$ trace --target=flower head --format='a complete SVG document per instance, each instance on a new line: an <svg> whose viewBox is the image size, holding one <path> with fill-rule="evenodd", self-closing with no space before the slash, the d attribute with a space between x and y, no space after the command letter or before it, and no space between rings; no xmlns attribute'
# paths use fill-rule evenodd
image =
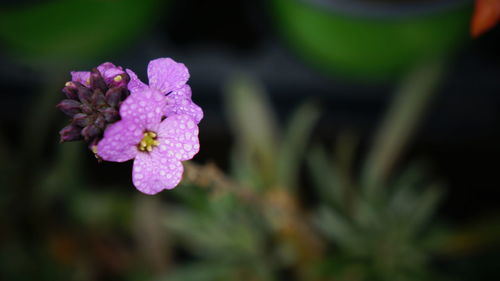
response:
<svg viewBox="0 0 500 281"><path fill-rule="evenodd" d="M187 67L168 58L162 58L151 61L148 66L149 86L141 82L131 70L124 71L111 63L104 63L89 72L72 72L72 81L67 82L63 90L67 97L56 106L71 118L71 123L60 131L61 142L83 139L90 143L90 147L99 159L114 162L122 162L134 159L133 172L133 182L137 189L147 194L155 194L164 189L173 189L182 179L183 167L181 162L192 158L199 150L198 129L197 125L203 117L202 109L191 101L191 89L186 83L189 77Z"/></svg>
<svg viewBox="0 0 500 281"><path fill-rule="evenodd" d="M198 128L191 116L184 114L171 115L162 120L164 103L164 97L158 90L144 89L141 94L131 95L121 104L120 113L122 119L106 129L103 139L97 144L97 154L104 160L109 161L122 162L134 159L133 170L133 182L137 189L146 194L155 194L164 189L172 189L181 181L183 170L182 161L190 159L199 151Z"/></svg>
<svg viewBox="0 0 500 281"><path fill-rule="evenodd" d="M119 120L119 107L121 103L130 93L126 87L130 77L120 67L116 67L111 63L104 63L89 72L72 72L72 81L67 82L62 90L66 98L57 105L60 110L71 118L70 124L60 131L61 142L71 141L83 139L90 144L91 148L97 144L107 126Z"/></svg>
<svg viewBox="0 0 500 281"><path fill-rule="evenodd" d="M130 77L130 81L128 87L132 94L140 94L148 89L156 91L165 96L165 103L161 110L166 117L172 116L178 114L184 114L189 116L198 124L203 117L203 110L191 100L191 90L190 86L186 84L189 78L189 73L184 64L176 62L169 58L160 58L150 61L147 69L149 81L149 86L140 81L135 73L128 68L126 71Z"/></svg>

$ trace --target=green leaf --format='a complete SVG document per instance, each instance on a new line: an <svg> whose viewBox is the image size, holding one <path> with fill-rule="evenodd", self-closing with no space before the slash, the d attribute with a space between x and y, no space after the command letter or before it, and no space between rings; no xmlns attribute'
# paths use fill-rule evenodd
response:
<svg viewBox="0 0 500 281"><path fill-rule="evenodd" d="M435 214L436 209L441 201L444 192L440 185L435 184L428 187L419 197L416 203L416 207L410 221L413 229L418 230L426 223L428 222L431 217Z"/></svg>
<svg viewBox="0 0 500 281"><path fill-rule="evenodd" d="M254 264L250 263L241 263L237 262L229 263L223 263L219 261L212 261L208 262L200 262L192 263L176 268L173 272L166 275L159 279L153 279L156 281L223 281L246 280L270 281L275 280L271 275L271 272L268 265L261 263Z"/></svg>
<svg viewBox="0 0 500 281"><path fill-rule="evenodd" d="M276 124L276 120L271 107L263 92L263 90L260 85L249 77L244 75L234 76L227 84L225 91L226 107L228 111L228 118L233 128L236 138L236 147L242 151L237 151L241 161L247 161L242 165L250 171L257 170L265 183L271 184L275 174L275 156L277 149L277 136L279 133ZM235 163L237 166L241 163Z"/></svg>
<svg viewBox="0 0 500 281"><path fill-rule="evenodd" d="M183 266L174 270L173 272L168 274L161 278L154 280L161 281L210 281L217 280L226 281L234 280L232 274L232 269L227 265L225 265L218 263L199 262L201 263L195 263Z"/></svg>
<svg viewBox="0 0 500 281"><path fill-rule="evenodd" d="M396 219L406 227L409 232L418 232L423 224L425 224L434 213L437 206L443 194L442 188L438 184L428 185L424 179L420 166L414 165L404 171L396 180L394 184L393 189L388 198L387 211L392 217Z"/></svg>
<svg viewBox="0 0 500 281"><path fill-rule="evenodd" d="M371 150L365 163L363 174L363 185L369 194L375 193L386 184L394 165L410 140L420 122L425 115L444 71L444 63L441 61L432 61L421 65L414 70L402 83L393 100L380 126L375 135Z"/></svg>
<svg viewBox="0 0 500 281"><path fill-rule="evenodd" d="M421 169L418 165L412 165L401 173L394 181L391 190L386 190L385 193L387 196L387 211L401 217L406 221L413 213L415 209L415 205L420 195L415 191L426 186L422 183L423 177L423 173Z"/></svg>
<svg viewBox="0 0 500 281"><path fill-rule="evenodd" d="M240 143L236 143L232 149L230 156L231 170L231 176L238 182L242 184L251 188L258 187L263 187L266 180L261 172L261 168L255 158L255 151L249 147L244 144Z"/></svg>
<svg viewBox="0 0 500 281"><path fill-rule="evenodd" d="M232 260L251 260L259 256L263 244L262 229L258 221L252 217L250 213L237 202L235 202L227 196L216 197L209 200L209 208L197 211L195 209L177 208L172 208L168 211L169 215L164 221L166 227L188 248L196 255L202 257L227 261Z"/></svg>
<svg viewBox="0 0 500 281"><path fill-rule="evenodd" d="M319 112L316 106L310 103L306 103L299 108L292 117L291 121L289 122L287 130L278 154L277 175L277 182L279 186L294 188L298 180L297 179L302 158L305 154L308 138L309 138L314 125L319 117Z"/></svg>
<svg viewBox="0 0 500 281"><path fill-rule="evenodd" d="M308 165L316 190L321 201L330 205L332 205L341 210L344 203L343 202L343 196L341 183L338 175L333 163L330 162L327 157L327 153L323 147L316 145L311 150L308 155L307 160Z"/></svg>
<svg viewBox="0 0 500 281"><path fill-rule="evenodd" d="M319 210L318 216L315 219L315 223L326 236L342 249L354 255L365 252L365 244L362 236L351 222L345 217L341 215L331 208L323 207Z"/></svg>

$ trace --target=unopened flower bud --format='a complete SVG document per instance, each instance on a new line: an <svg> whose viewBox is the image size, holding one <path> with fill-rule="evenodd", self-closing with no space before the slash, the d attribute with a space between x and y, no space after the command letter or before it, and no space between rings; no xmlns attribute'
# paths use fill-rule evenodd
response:
<svg viewBox="0 0 500 281"><path fill-rule="evenodd" d="M82 138L81 133L81 128L77 126L70 124L62 129L59 133L60 135L60 140L61 144L63 142L79 140Z"/></svg>
<svg viewBox="0 0 500 281"><path fill-rule="evenodd" d="M130 76L124 72L121 67L117 67L108 62L103 64L89 72L72 72L72 81L67 82L63 88L63 92L68 99L63 101L57 105L64 113L72 117L70 125L64 128L61 132L61 141L74 140L83 138L89 145L89 147L92 151L103 136L103 133L110 124L114 123L120 119L119 108L123 100L130 95L127 85L130 80Z"/></svg>
<svg viewBox="0 0 500 281"><path fill-rule="evenodd" d="M104 129L106 125L105 118L101 115L97 116L97 117L94 122L94 125L101 129Z"/></svg>
<svg viewBox="0 0 500 281"><path fill-rule="evenodd" d="M81 135L84 137L85 141L89 141L99 136L99 135L101 131L98 127L93 124L90 124L82 129L81 131Z"/></svg>
<svg viewBox="0 0 500 281"><path fill-rule="evenodd" d="M93 68L90 75L90 88L95 89L99 89L104 92L105 91L106 91L108 87L107 87L104 79L101 74L97 69L98 68Z"/></svg>
<svg viewBox="0 0 500 281"><path fill-rule="evenodd" d="M72 120L72 124L77 125L75 126L83 127L87 126L89 122L88 115L83 113L77 113L79 114L74 115Z"/></svg>
<svg viewBox="0 0 500 281"><path fill-rule="evenodd" d="M128 83L130 80L130 76L126 73L125 72L115 76L111 81L110 83L110 87L126 87Z"/></svg>
<svg viewBox="0 0 500 281"><path fill-rule="evenodd" d="M96 89L93 94L92 97L92 105L94 108L98 108L106 105L105 97L103 91L99 90L101 89Z"/></svg>
<svg viewBox="0 0 500 281"><path fill-rule="evenodd" d="M70 99L66 99L62 101L56 106L56 107L60 109L62 112L71 117L73 117L73 116L81 111L81 103L78 102L78 101Z"/></svg>
<svg viewBox="0 0 500 281"><path fill-rule="evenodd" d="M82 86L78 87L78 93L77 91L78 98L82 103L86 104L90 104L91 102L92 94L92 90L86 87L81 85Z"/></svg>
<svg viewBox="0 0 500 281"><path fill-rule="evenodd" d="M82 104L81 107L82 112L88 115L92 114L93 112L93 110L91 106L87 104Z"/></svg>
<svg viewBox="0 0 500 281"><path fill-rule="evenodd" d="M106 103L111 106L114 107L116 107L121 100L122 96L124 93L125 89L121 87L113 87L108 90L105 95Z"/></svg>
<svg viewBox="0 0 500 281"><path fill-rule="evenodd" d="M112 123L119 120L120 118L119 113L116 109L112 108L107 108L103 110L102 113L107 123Z"/></svg>
<svg viewBox="0 0 500 281"><path fill-rule="evenodd" d="M64 88L62 90L63 92L69 100L70 99L77 100L78 98L78 93L77 95L78 89L78 88L75 82L70 81L66 83Z"/></svg>

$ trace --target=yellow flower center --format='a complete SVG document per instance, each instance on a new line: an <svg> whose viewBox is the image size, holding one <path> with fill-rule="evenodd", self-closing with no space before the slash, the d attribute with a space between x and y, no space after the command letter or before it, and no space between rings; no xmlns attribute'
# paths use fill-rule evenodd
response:
<svg viewBox="0 0 500 281"><path fill-rule="evenodd" d="M143 138L138 145L138 149L141 151L146 152L151 152L153 148L159 145L159 141L157 139L156 141L157 135L157 134L153 132L149 131L146 131L144 134Z"/></svg>
<svg viewBox="0 0 500 281"><path fill-rule="evenodd" d="M113 78L113 79L115 82L119 82L123 79L121 75L118 75Z"/></svg>

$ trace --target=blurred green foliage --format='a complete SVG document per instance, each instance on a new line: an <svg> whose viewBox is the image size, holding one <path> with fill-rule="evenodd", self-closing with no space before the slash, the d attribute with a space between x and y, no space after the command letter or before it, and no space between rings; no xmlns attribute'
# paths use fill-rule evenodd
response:
<svg viewBox="0 0 500 281"><path fill-rule="evenodd" d="M421 119L442 71L441 65L431 64L417 71L404 81L370 151L367 157L359 157L358 140L354 133L340 134L332 153L323 143L311 140L321 111L316 104L309 102L298 107L284 126L278 121L262 86L247 75L238 75L229 80L225 89L227 116L234 134L230 170L226 173L213 164L185 163L186 173L182 186L154 197L143 195L134 190L128 178L96 183L97 169L86 147L78 143L56 145L55 136L46 136L54 122L50 117L55 79L47 84L47 92L42 95L43 103L35 105L20 133L22 141L16 142L0 133L0 183L2 187L0 199L0 280L175 280L195 281L208 280L338 280L342 281L415 280L447 280L432 264L436 256L455 256L491 245L500 228L488 227L495 218L456 233L433 220L443 191L442 185L426 176L425 168L415 164L397 171L394 165ZM101 164L100 168L112 176L111 165Z"/></svg>
<svg viewBox="0 0 500 281"><path fill-rule="evenodd" d="M227 107L237 139L234 150L231 181L226 188L213 184L208 184L210 192L202 191L205 200L196 200L199 204L191 205L193 194L183 196L185 201L171 212L165 224L197 260L174 271L174 275L166 275L165 280L278 280L291 278L298 280L427 280L435 277L430 266L431 255L437 251L444 235L440 228L430 228L429 222L441 197L441 188L428 180L420 167L411 167L385 184L384 189L377 189L377 196L366 192L363 181L354 176L353 169L355 146L353 137L346 136L339 142L335 155L343 155L341 161L336 162L320 144L308 149L307 143L320 112L311 104L305 104L297 109L282 134L262 89L247 77L236 77L227 87ZM304 189L300 174L300 166L306 155L314 189L305 190L317 200L314 206L306 208L303 196ZM189 189L185 188L177 191L183 193Z"/></svg>
<svg viewBox="0 0 500 281"><path fill-rule="evenodd" d="M27 63L41 62L46 64L67 63L85 59L96 59L107 53L123 48L142 32L144 28L152 23L151 19L157 16L158 7L162 2L155 0L119 0L115 1L103 0L53 0L41 2L27 6L20 4L16 6L2 8L0 12L0 37L12 53Z"/></svg>

